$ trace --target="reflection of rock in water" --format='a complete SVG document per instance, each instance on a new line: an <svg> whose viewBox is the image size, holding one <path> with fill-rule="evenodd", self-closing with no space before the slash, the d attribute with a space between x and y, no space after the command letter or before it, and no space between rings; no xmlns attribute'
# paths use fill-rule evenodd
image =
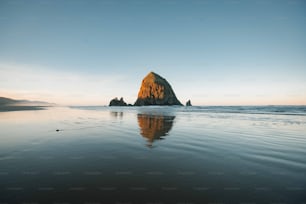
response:
<svg viewBox="0 0 306 204"><path fill-rule="evenodd" d="M138 123L140 128L140 132L143 137L147 138L148 142L148 146L152 146L153 141L163 139L163 136L166 136L169 131L171 130L175 116L152 115L142 114L138 114Z"/></svg>
<svg viewBox="0 0 306 204"><path fill-rule="evenodd" d="M110 112L113 117L118 117L122 118L123 116L123 112L116 112L112 111L114 112Z"/></svg>

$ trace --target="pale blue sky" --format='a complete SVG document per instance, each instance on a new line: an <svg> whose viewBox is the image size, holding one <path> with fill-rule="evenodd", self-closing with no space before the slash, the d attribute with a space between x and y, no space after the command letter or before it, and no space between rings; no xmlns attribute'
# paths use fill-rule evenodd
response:
<svg viewBox="0 0 306 204"><path fill-rule="evenodd" d="M200 0L180 1L176 0L100 1L0 1L0 95L20 98L39 99L57 103L81 105L107 104L110 98L123 96L130 104L135 101L142 78L152 70L168 79L182 103L191 98L195 105L295 104L306 104L306 2L302 0L290 1L286 0L260 0L208 1Z"/></svg>

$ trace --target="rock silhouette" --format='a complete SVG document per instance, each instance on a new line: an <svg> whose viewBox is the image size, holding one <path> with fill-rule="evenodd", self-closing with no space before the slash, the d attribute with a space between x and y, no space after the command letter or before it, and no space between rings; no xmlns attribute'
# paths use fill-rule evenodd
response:
<svg viewBox="0 0 306 204"><path fill-rule="evenodd" d="M147 138L148 143L147 146L151 147L153 142L156 140L161 140L165 136L166 136L171 129L173 125L173 122L175 118L175 116L154 115L146 114L138 114L137 116L138 120L138 124L140 128L140 133L143 137Z"/></svg>
<svg viewBox="0 0 306 204"><path fill-rule="evenodd" d="M167 80L157 74L153 72L150 72L142 81L142 83L140 89L138 93L138 97L134 105L136 106L153 105L182 105L178 99L177 98L171 86L167 81Z"/></svg>
<svg viewBox="0 0 306 204"><path fill-rule="evenodd" d="M112 99L109 104L109 106L127 106L127 105L126 101L125 103L122 97L121 97L119 101L117 97L113 99Z"/></svg>
<svg viewBox="0 0 306 204"><path fill-rule="evenodd" d="M191 101L189 99L186 103L186 106L192 106Z"/></svg>

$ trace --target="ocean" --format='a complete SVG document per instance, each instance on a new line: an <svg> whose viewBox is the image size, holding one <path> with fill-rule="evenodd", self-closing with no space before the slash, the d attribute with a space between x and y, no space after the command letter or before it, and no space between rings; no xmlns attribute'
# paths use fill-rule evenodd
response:
<svg viewBox="0 0 306 204"><path fill-rule="evenodd" d="M163 203L190 204L200 203L306 203L306 106L213 106L167 107L154 106L142 107L131 107L75 106L73 107L50 107L43 110L33 110L0 112L0 203L122 203Z"/></svg>

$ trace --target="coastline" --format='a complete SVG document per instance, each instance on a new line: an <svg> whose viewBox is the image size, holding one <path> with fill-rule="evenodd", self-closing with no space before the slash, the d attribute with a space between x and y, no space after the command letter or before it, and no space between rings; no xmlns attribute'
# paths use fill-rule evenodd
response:
<svg viewBox="0 0 306 204"><path fill-rule="evenodd" d="M48 107L51 107L49 106L0 106L0 112L4 112L17 111L35 110L44 110Z"/></svg>

